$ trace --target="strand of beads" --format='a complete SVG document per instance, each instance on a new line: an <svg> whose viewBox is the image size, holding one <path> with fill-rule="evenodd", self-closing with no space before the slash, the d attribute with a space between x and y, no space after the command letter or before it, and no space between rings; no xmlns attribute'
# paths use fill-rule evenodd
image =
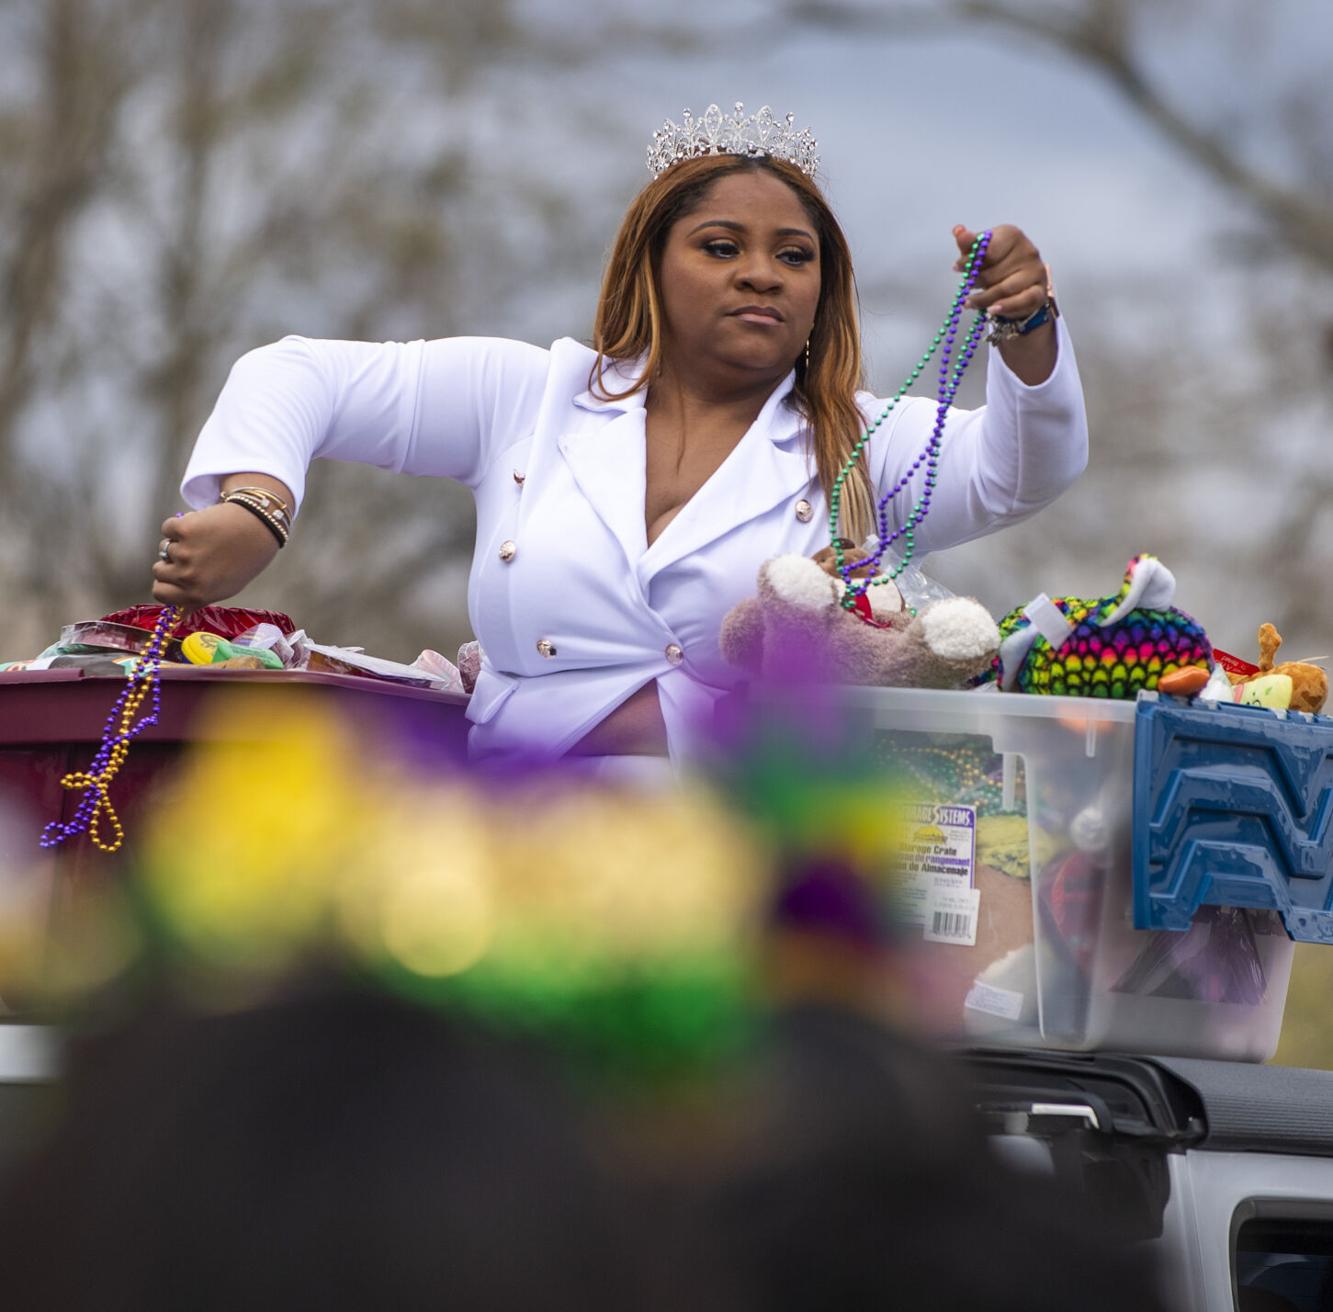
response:
<svg viewBox="0 0 1333 1312"><path fill-rule="evenodd" d="M63 788L86 792L73 817L69 822L53 821L44 828L39 845L49 849L86 831L93 845L108 854L119 850L125 840L124 828L110 800L109 787L128 757L130 743L146 729L160 722L160 668L166 643L182 617L179 607L165 607L145 644L142 654L130 669L128 681L106 719L99 749L87 770L68 773L60 781ZM141 719L135 720L145 699L151 695L151 710ZM101 835L104 820L113 833L109 842Z"/></svg>
<svg viewBox="0 0 1333 1312"><path fill-rule="evenodd" d="M877 753L881 764L888 768L901 771L910 777L910 785L921 791L921 799L945 804L973 806L979 816L1004 814L1001 758L986 747L964 744L953 746L914 743L907 740L911 735L879 735ZM1023 808L1021 801L1016 806L1020 812Z"/></svg>
<svg viewBox="0 0 1333 1312"><path fill-rule="evenodd" d="M980 234L969 251L963 278L943 324L925 353L877 419L873 421L853 447L850 456L836 478L830 492L830 536L833 542L836 568L846 584L841 605L854 611L856 600L872 586L896 580L907 567L915 550L915 529L927 515L937 476L939 454L946 418L964 374L978 346L987 319L979 313L964 339L956 365L951 362L965 300L974 288L992 235L989 230ZM940 354L936 420L928 443L897 483L880 498L877 508L878 545L871 555L850 563L846 561L837 531L842 489L868 441L917 378L938 348ZM904 490L924 463L926 467L925 487L901 528L889 531L888 508L893 499ZM900 561L883 575L877 571L889 547L901 537L906 548ZM854 583L853 572L869 564L875 577Z"/></svg>
<svg viewBox="0 0 1333 1312"><path fill-rule="evenodd" d="M989 230L980 234L970 249L964 275L950 311L934 335L931 343L880 414L866 429L853 447L848 459L833 482L830 492L830 512L829 519L830 537L836 548L838 540L838 522L842 489L863 450L873 435L920 376L949 332L951 320L956 324L958 309L973 286L991 236ZM900 490L907 480L903 479L894 491Z"/></svg>

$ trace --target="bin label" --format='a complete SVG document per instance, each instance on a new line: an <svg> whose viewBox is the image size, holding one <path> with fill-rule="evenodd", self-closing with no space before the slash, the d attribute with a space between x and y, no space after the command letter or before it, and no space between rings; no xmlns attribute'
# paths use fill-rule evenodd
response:
<svg viewBox="0 0 1333 1312"><path fill-rule="evenodd" d="M937 881L942 894L951 890L970 890L974 883L976 815L974 807L928 803L912 803L906 807L901 856L902 865L901 912L904 923L931 930L933 912L929 904L941 895L936 893ZM953 936L941 941L969 941ZM970 940L975 942L975 922Z"/></svg>
<svg viewBox="0 0 1333 1312"><path fill-rule="evenodd" d="M976 941L980 893L979 889L962 885L952 878L935 876L927 898L924 937L925 941L975 946Z"/></svg>
<svg viewBox="0 0 1333 1312"><path fill-rule="evenodd" d="M977 980L972 985L964 1001L964 1008L1018 1022L1022 1014L1025 994Z"/></svg>

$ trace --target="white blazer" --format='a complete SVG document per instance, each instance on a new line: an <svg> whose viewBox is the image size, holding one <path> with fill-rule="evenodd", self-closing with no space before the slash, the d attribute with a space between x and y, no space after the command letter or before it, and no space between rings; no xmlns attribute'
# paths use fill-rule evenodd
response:
<svg viewBox="0 0 1333 1312"><path fill-rule="evenodd" d="M737 447L649 547L645 527L645 392L609 402L587 390L594 352L569 338L548 350L504 339L466 338L375 344L286 338L238 360L194 448L181 489L195 508L215 501L223 475L258 471L281 479L301 501L308 463L315 457L355 460L414 474L451 477L474 490L478 533L469 584L469 616L486 656L468 712L474 755L524 748L562 754L645 682L656 679L672 757L687 754L692 728L738 677L718 652L720 624L729 607L754 593L758 566L780 552L813 553L828 543L827 509L797 411L789 404L794 373L778 385ZM1086 416L1072 348L1060 321L1058 366L1043 384L1028 388L991 351L984 408L949 413L931 511L916 533L918 556L983 535L1034 513L1067 487L1087 463ZM895 484L925 447L937 413L932 399L902 400L869 443L870 473L881 490ZM924 464L893 505L910 506L924 488ZM632 363L607 372L611 392L637 375ZM876 418L887 402L862 393L861 410Z"/></svg>

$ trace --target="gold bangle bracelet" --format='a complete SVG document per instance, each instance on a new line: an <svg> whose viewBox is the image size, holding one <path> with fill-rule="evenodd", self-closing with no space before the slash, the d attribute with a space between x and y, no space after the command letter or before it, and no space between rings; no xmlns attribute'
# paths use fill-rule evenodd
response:
<svg viewBox="0 0 1333 1312"><path fill-rule="evenodd" d="M245 486L228 489L221 495L226 496L235 493L243 493L253 496L266 502L272 502L285 514L290 516L290 508L284 500L275 493L265 488Z"/></svg>

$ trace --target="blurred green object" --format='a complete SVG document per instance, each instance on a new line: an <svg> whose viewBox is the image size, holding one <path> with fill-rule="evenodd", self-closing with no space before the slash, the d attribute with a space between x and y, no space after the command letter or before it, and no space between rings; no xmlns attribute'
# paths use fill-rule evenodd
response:
<svg viewBox="0 0 1333 1312"><path fill-rule="evenodd" d="M380 750L363 723L350 724L295 689L278 704L258 693L234 699L197 725L197 740L172 782L155 793L140 854L124 880L110 880L61 906L52 935L45 901L0 906L0 985L74 1020L105 1005L131 1007L161 991L192 1011L230 1011L260 1005L333 968L421 1005L471 1016L494 1029L542 1040L592 1076L656 1081L704 1073L744 1041L756 1009L753 978L771 885L770 848L722 793L698 783L655 790L595 786L577 772L540 763L506 762L505 772L426 770L386 742Z"/></svg>
<svg viewBox="0 0 1333 1312"><path fill-rule="evenodd" d="M1279 1044L1273 1060L1274 1064L1321 1069L1333 1069L1333 1025L1330 1021L1330 1000L1333 996L1333 949L1324 945L1297 943L1295 950L1292 972Z"/></svg>

